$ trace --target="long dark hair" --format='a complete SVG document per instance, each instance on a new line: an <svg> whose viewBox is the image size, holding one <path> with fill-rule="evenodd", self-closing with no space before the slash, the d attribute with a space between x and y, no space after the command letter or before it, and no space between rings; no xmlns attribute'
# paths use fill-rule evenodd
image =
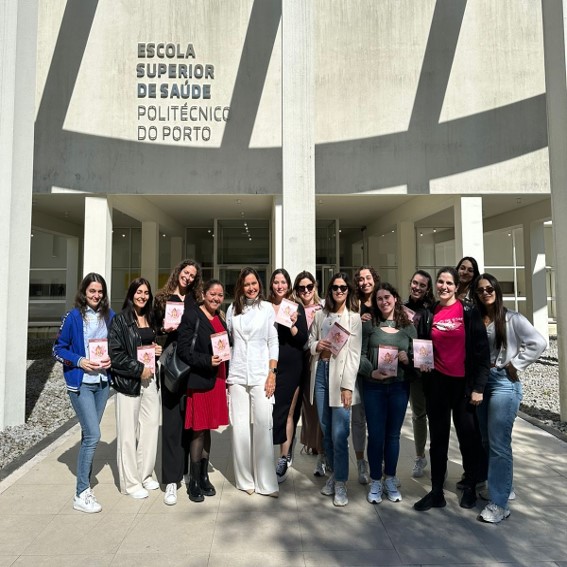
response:
<svg viewBox="0 0 567 567"><path fill-rule="evenodd" d="M379 275L373 266L367 265L363 265L356 270L354 277L354 284L356 287L356 294L358 298L361 302L365 300L364 295L360 289L358 284L358 280L360 276L360 273L364 270L369 270L371 274L374 281L374 286L373 293L376 291L377 287L380 283L381 279Z"/></svg>
<svg viewBox="0 0 567 567"><path fill-rule="evenodd" d="M75 307L79 309L82 318L85 319L87 306L88 307L86 295L86 291L92 283L97 283L101 284L103 295L98 308L97 312L100 318L108 322L110 314L110 303L109 301L106 282L102 275L94 272L90 272L84 277L80 284L75 297Z"/></svg>
<svg viewBox="0 0 567 567"><path fill-rule="evenodd" d="M302 279L309 279L314 286L314 294L313 298L315 306L321 304L321 299L318 293L318 285L317 281L311 272L304 270L297 274L293 286L293 292L296 302L303 304L301 297L298 290L299 284Z"/></svg>
<svg viewBox="0 0 567 567"><path fill-rule="evenodd" d="M382 282L374 289L372 297L372 308L373 316L378 323L385 320L378 306L377 299L377 295L380 290L388 291L396 300L393 319L395 323L395 327L399 329L405 327L409 326L412 324L408 317L403 305L402 300L397 290L389 282Z"/></svg>
<svg viewBox="0 0 567 567"><path fill-rule="evenodd" d="M288 288L285 298L288 299L291 297L293 292L290 275L289 275L288 271L283 268L281 268L273 271L270 279L268 288L269 288L267 301L273 303L276 296L273 291L273 284L276 276L280 274L283 275L286 281Z"/></svg>
<svg viewBox="0 0 567 567"><path fill-rule="evenodd" d="M427 271L419 269L415 271L410 280L410 285L415 276L418 275L423 277L427 279L428 285L425 295L422 301L425 307L431 307L435 301L433 293L433 283L431 275Z"/></svg>
<svg viewBox="0 0 567 567"><path fill-rule="evenodd" d="M506 348L507 344L506 329L506 316L507 308L504 307L502 290L501 286L496 277L489 273L482 273L473 282L474 302L482 316L488 316L488 310L476 292L479 283L482 278L489 282L490 286L494 288L495 299L492 316L495 327L495 345L498 350L502 347Z"/></svg>
<svg viewBox="0 0 567 567"><path fill-rule="evenodd" d="M238 315L242 313L245 305L244 284L245 278L250 275L254 275L259 285L259 293L255 304L258 303L264 299L262 282L257 271L253 268L247 267L242 269L237 279L235 286L235 292L233 304L234 306L234 314Z"/></svg>
<svg viewBox="0 0 567 567"><path fill-rule="evenodd" d="M480 275L478 264L475 258L467 256L462 258L458 263L456 267L457 272L462 264L466 261L470 262L473 268L473 276L469 284L459 282L457 291L457 295L459 295L466 292L469 293L469 291L473 289L472 285L476 279Z"/></svg>
<svg viewBox="0 0 567 567"><path fill-rule="evenodd" d="M354 291L352 283L347 273L343 272L338 272L333 275L328 285L327 290L324 309L328 313L334 312L337 306L332 295L332 287L336 279L343 279L348 288L347 293L347 297L345 303L345 307L350 311L358 312L358 300Z"/></svg>
<svg viewBox="0 0 567 567"><path fill-rule="evenodd" d="M181 272L188 266L193 266L196 270L195 280L187 287L187 294L192 296L196 303L202 298L202 271L200 266L195 260L189 259L185 259L176 266L171 272L165 285L156 293L154 305L157 312L161 314L165 313L165 305L169 298L175 291L179 283L179 277Z"/></svg>
<svg viewBox="0 0 567 567"><path fill-rule="evenodd" d="M149 294L148 300L141 312L141 314L145 316L149 326L155 329L155 321L154 312L152 307L153 303L153 296L150 284L148 280L142 277L139 277L132 281L129 286L122 308L122 309L133 321L135 314L133 299L136 292L140 286L144 285L148 288Z"/></svg>

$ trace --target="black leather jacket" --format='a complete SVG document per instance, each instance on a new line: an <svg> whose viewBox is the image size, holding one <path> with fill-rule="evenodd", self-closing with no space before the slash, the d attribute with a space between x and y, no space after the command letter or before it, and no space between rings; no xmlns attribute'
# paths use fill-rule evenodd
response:
<svg viewBox="0 0 567 567"><path fill-rule="evenodd" d="M113 375L112 385L116 391L129 396L139 396L141 389L141 378L144 368L143 363L137 360L137 347L143 345L134 318L128 313L122 312L115 316L112 322L108 337L112 371Z"/></svg>

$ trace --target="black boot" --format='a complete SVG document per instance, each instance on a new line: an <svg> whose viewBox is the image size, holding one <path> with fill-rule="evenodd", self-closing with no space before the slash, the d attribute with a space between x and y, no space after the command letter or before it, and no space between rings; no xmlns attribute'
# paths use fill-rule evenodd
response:
<svg viewBox="0 0 567 567"><path fill-rule="evenodd" d="M201 467L200 474L200 486L203 496L213 496L217 494L215 488L210 481L208 474L209 459L203 458L200 463Z"/></svg>
<svg viewBox="0 0 567 567"><path fill-rule="evenodd" d="M190 462L190 482L187 490L190 500L194 502L200 502L204 501L204 497L200 486L201 466L201 462Z"/></svg>

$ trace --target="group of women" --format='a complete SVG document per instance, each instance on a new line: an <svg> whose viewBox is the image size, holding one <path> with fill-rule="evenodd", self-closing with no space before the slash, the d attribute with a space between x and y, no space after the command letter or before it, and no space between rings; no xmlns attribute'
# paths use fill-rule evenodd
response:
<svg viewBox="0 0 567 567"><path fill-rule="evenodd" d="M491 274L480 274L475 260L467 256L456 266L439 269L434 284L429 273L418 269L410 280L408 300L404 303L395 287L381 280L372 266L362 266L355 274L356 289L347 273L337 272L329 282L324 300L319 297L315 277L304 270L293 281L285 269L276 269L271 276L266 299L259 274L252 267L241 270L226 317L222 311L225 287L216 279L203 284L199 264L187 259L176 267L154 301L149 282L140 277L131 283L120 315L110 309L105 281L99 274L88 274L79 287L75 308L65 316L54 347L55 357L63 363L69 395L82 427L74 509L93 513L101 510L90 485L93 457L100 435L100 423L111 385L116 389L117 459L121 492L140 499L161 485L153 478L161 409L162 423L162 481L165 486L164 503L175 505L179 485L185 480L190 501L199 502L216 493L208 475L212 429L232 423L235 486L242 491L275 497L293 462L293 447L298 419L302 416L301 443L317 457L316 476L328 476L320 493L333 497L334 506L348 505L349 445L351 422L359 483L369 484L367 501L377 505L385 495L392 502L402 501L397 474L401 430L409 399L411 403L416 455L412 476L421 477L428 463L425 454L428 424L430 433L431 491L413 505L417 512L445 506L444 487L452 415L463 460L461 507L474 507L478 482L488 479L489 502L478 518L493 523L508 517L513 470L511 444L512 427L522 395L517 373L539 358L547 343L523 316L504 307L501 286ZM159 355L174 342L178 356L192 367L188 391L170 392L159 379ZM413 360L413 341L418 338L431 340L434 364ZM231 341L230 363L214 353L210 336L225 332ZM183 304L181 324L164 326L167 302ZM108 340L108 354L94 362L88 357L90 340ZM157 360L150 364L138 361L142 346L152 346ZM274 444L280 449L274 464Z"/></svg>

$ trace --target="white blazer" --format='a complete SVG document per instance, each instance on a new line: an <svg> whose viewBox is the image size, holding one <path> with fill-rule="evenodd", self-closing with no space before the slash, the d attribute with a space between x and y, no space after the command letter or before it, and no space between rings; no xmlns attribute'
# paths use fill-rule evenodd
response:
<svg viewBox="0 0 567 567"><path fill-rule="evenodd" d="M345 309L340 319L340 325L350 333L348 340L336 357L332 354L329 365L329 407L341 407L341 388L351 390L353 394L352 405L361 403L356 380L360 362L362 339L362 324L360 314ZM315 319L311 327L308 343L312 356L311 363L310 398L312 404L313 402L316 373L320 355L316 350L318 341L325 337L321 337L322 324L328 313L323 309L316 313Z"/></svg>
<svg viewBox="0 0 567 567"><path fill-rule="evenodd" d="M232 337L233 344L227 383L252 386L263 385L267 378L269 370L269 359L278 360L279 350L278 334L275 325L275 313L271 303L263 301L250 307L245 307L243 312L239 315L234 315L233 304L229 306L226 318L227 327Z"/></svg>

